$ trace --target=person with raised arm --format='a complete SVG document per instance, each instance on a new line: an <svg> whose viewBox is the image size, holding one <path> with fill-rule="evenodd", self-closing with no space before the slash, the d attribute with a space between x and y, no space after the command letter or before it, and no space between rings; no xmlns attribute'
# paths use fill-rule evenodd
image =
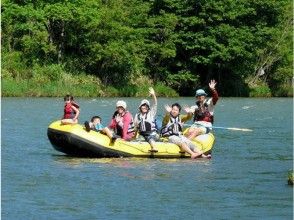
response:
<svg viewBox="0 0 294 220"><path fill-rule="evenodd" d="M157 107L157 100L154 89L152 87L150 88L149 89L149 93L153 98L153 105L150 105L150 103L147 99L143 99L140 104L138 110L139 108L139 111L135 116L134 120L135 128L139 135L143 136L145 140L149 143L151 147L150 152L158 152L158 151L155 146L155 142L159 139L159 136L156 131L156 124L155 119L156 121Z"/></svg>
<svg viewBox="0 0 294 220"><path fill-rule="evenodd" d="M218 100L218 93L215 87L217 83L216 82L215 80L211 80L209 84L209 86L212 96L211 98L207 99L207 93L202 89L200 89L196 90L195 99L196 97L196 105L192 106L189 111L191 113L194 115L193 120L194 124L190 127L188 132L187 133L187 137L191 140L192 140L199 135L209 133L212 129L212 125L214 121L214 108Z"/></svg>
<svg viewBox="0 0 294 220"><path fill-rule="evenodd" d="M167 112L163 120L162 125L161 134L163 137L167 137L169 142L177 145L184 151L191 155L191 158L194 159L198 157L206 157L208 156L204 155L202 151L198 150L191 140L190 140L182 134L183 126L184 123L192 118L192 114L189 107L185 107L184 110L188 113L185 115L180 115L181 107L178 103L174 103L171 107L168 105L164 106Z"/></svg>

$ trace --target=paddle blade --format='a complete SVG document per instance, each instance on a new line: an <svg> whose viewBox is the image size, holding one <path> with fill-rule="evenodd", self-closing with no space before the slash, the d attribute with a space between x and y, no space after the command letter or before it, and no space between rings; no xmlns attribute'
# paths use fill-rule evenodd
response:
<svg viewBox="0 0 294 220"><path fill-rule="evenodd" d="M229 130L244 131L252 132L253 130L245 128L226 128Z"/></svg>

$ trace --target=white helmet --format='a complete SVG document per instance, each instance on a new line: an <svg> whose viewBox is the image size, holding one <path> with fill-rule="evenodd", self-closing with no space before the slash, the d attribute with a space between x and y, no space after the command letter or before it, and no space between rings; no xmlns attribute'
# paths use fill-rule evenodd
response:
<svg viewBox="0 0 294 220"><path fill-rule="evenodd" d="M150 109L150 103L147 99L143 99L140 104L139 106L139 110L142 105L147 105Z"/></svg>
<svg viewBox="0 0 294 220"><path fill-rule="evenodd" d="M117 100L116 107L121 107L125 109L126 111L127 106L126 102L122 100L119 100L118 102Z"/></svg>

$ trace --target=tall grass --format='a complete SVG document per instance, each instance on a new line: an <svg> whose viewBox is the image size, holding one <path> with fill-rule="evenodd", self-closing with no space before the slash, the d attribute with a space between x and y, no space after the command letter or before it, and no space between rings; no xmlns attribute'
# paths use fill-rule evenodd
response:
<svg viewBox="0 0 294 220"><path fill-rule="evenodd" d="M270 88L266 85L258 85L250 88L249 96L252 97L270 97L272 96Z"/></svg>
<svg viewBox="0 0 294 220"><path fill-rule="evenodd" d="M293 187L293 183L294 175L293 170L290 170L288 173L288 185L292 185Z"/></svg>
<svg viewBox="0 0 294 220"><path fill-rule="evenodd" d="M273 91L273 96L280 97L293 97L293 87L290 83L290 85L286 83L285 83L281 85Z"/></svg>
<svg viewBox="0 0 294 220"><path fill-rule="evenodd" d="M2 70L2 96L7 97L25 97L29 96L36 97L61 97L65 94L71 94L77 97L105 97L124 96L129 97L144 96L148 95L148 88L153 84L140 82L138 83L134 82L122 87L105 86L97 77L83 73L77 74L67 73L62 66L56 64L44 66L35 65L30 69L25 69L22 67L13 68L13 62L9 67ZM165 96L169 97L178 95L175 91L163 84L158 84L154 86L158 96Z"/></svg>

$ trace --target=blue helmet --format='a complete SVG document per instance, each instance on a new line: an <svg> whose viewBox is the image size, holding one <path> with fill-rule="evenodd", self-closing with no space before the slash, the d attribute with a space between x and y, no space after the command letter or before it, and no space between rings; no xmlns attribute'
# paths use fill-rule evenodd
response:
<svg viewBox="0 0 294 220"><path fill-rule="evenodd" d="M195 97L196 95L196 97L199 96L207 96L207 94L203 89L199 89L197 90L196 91Z"/></svg>

